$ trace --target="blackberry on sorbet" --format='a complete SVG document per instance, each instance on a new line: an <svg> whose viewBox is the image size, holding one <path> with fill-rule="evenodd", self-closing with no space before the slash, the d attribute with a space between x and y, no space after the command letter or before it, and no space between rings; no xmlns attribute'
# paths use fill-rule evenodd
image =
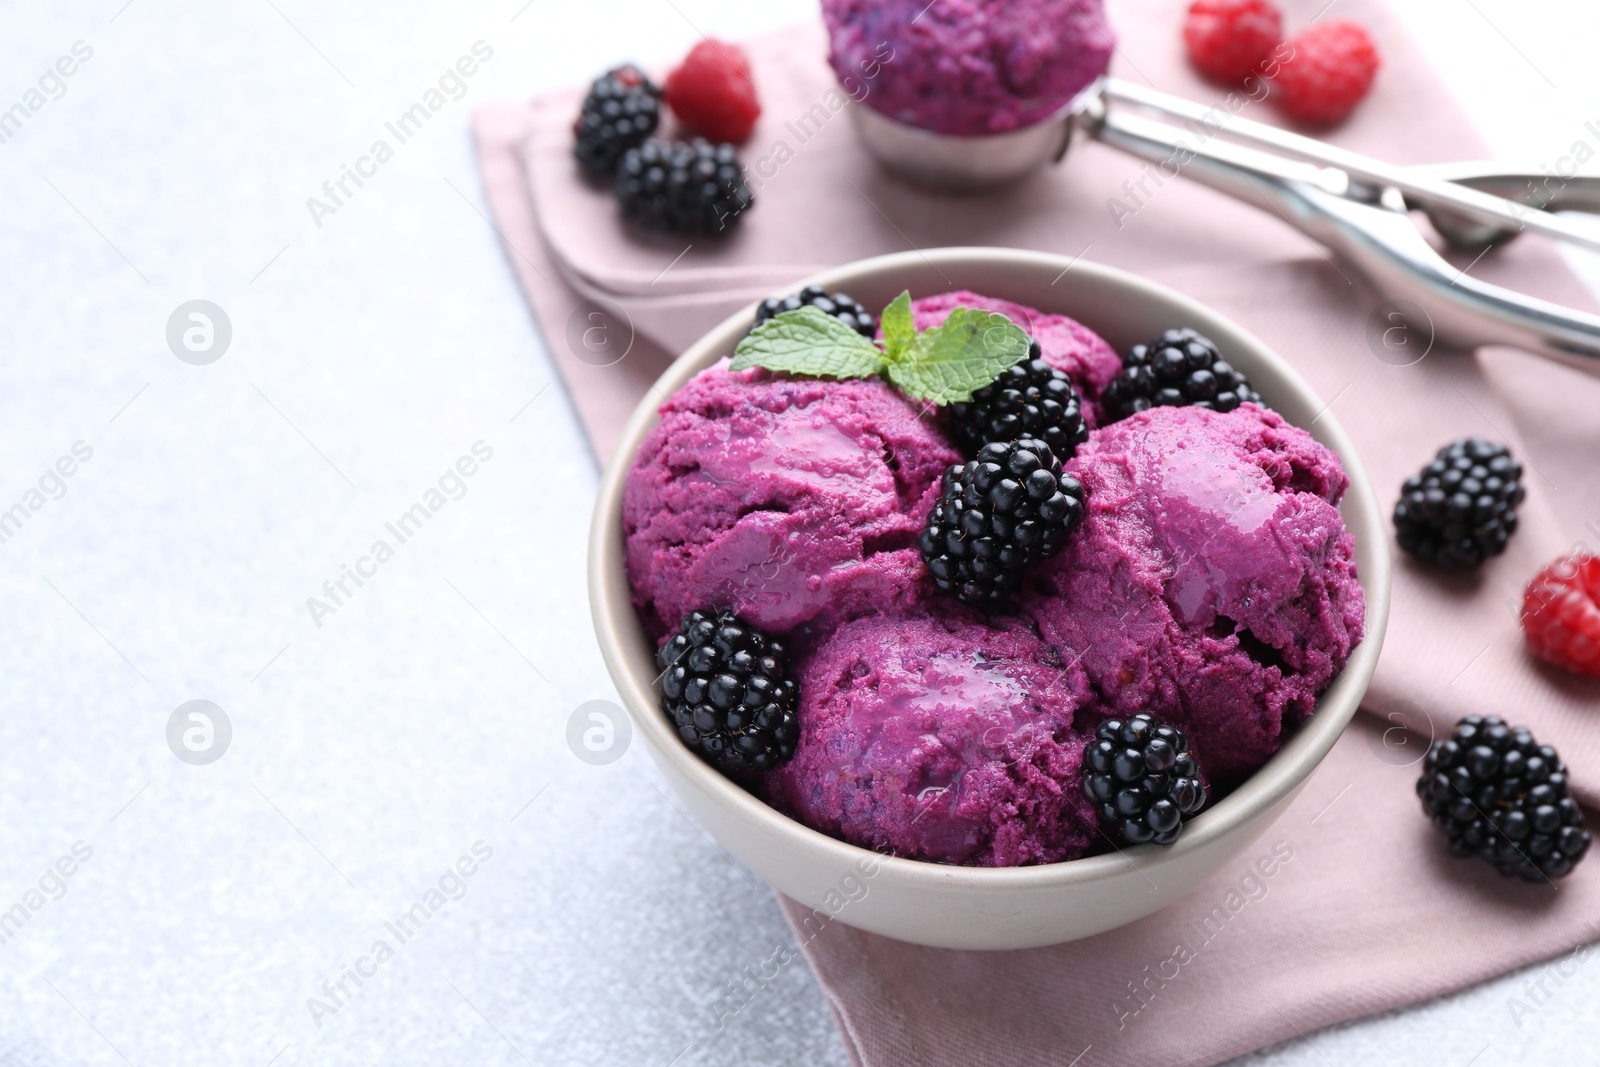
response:
<svg viewBox="0 0 1600 1067"><path fill-rule="evenodd" d="M765 299L758 307L752 329L778 314L808 306L816 308L826 314L837 318L843 323L869 339L876 334L876 321L864 306L845 293L832 292L821 286L806 286L797 293L782 297L775 296Z"/></svg>
<svg viewBox="0 0 1600 1067"><path fill-rule="evenodd" d="M642 226L674 234L710 236L731 230L754 201L733 144L712 144L706 141L673 142L651 139L625 152L619 165L615 193L624 218Z"/></svg>
<svg viewBox="0 0 1600 1067"><path fill-rule="evenodd" d="M919 549L937 589L954 595L962 602L989 610L1006 608L1024 573L1063 548L1068 533L1081 522L1085 512L1085 490L1081 482L1063 469L1049 445L1035 437L984 445L972 461L951 465L942 476L941 494L917 540Z"/></svg>
<svg viewBox="0 0 1600 1067"><path fill-rule="evenodd" d="M1027 437L1043 440L1062 462L1070 458L1087 438L1088 428L1082 414L1080 397L1067 375L1044 360L1038 340L1030 339L1028 358L1002 371L993 382L974 392L970 402L951 404L947 415L955 441L967 455L973 455L986 444Z"/></svg>
<svg viewBox="0 0 1600 1067"><path fill-rule="evenodd" d="M1193 406L1228 412L1245 402L1261 403L1261 399L1243 374L1232 368L1212 342L1192 329L1169 329L1149 344L1135 345L1123 356L1124 370L1107 385L1101 400L1109 421L1114 421L1157 406Z"/></svg>
<svg viewBox="0 0 1600 1067"><path fill-rule="evenodd" d="M594 179L608 179L613 176L624 153L643 142L657 129L660 113L660 89L632 64L614 68L592 83L574 125L574 153L586 175Z"/></svg>
<svg viewBox="0 0 1600 1067"><path fill-rule="evenodd" d="M681 621L679 630L657 652L663 707L684 743L722 771L734 773L771 770L793 757L799 736L798 687L788 676L787 650L783 642L747 624L730 610L708 611L692 612Z"/></svg>
<svg viewBox="0 0 1600 1067"><path fill-rule="evenodd" d="M1567 875L1585 854L1591 841L1580 808L1570 795L1566 768L1553 747L1539 744L1525 727L1509 726L1500 716L1463 717L1448 737L1432 742L1416 786L1424 810L1446 839L1452 856L1477 856L1492 864L1501 875L1532 881L1552 880Z"/></svg>
<svg viewBox="0 0 1600 1067"><path fill-rule="evenodd" d="M1207 789L1183 731L1146 713L1138 713L1128 718L1106 720L1097 727L1094 740L1085 753L1081 781L1082 794L1097 808L1104 833L1116 843L1169 845L1179 837L1184 819L1199 812L1207 801Z"/></svg>
<svg viewBox="0 0 1600 1067"><path fill-rule="evenodd" d="M1474 568L1503 551L1518 525L1517 506L1525 499L1521 466L1505 445L1474 437L1459 439L1441 448L1433 461L1404 483L1393 517L1398 544L1409 554L1447 570Z"/></svg>

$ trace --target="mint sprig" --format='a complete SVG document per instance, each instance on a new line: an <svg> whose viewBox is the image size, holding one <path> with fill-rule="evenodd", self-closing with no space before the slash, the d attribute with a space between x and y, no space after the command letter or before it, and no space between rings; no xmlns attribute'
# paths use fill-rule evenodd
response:
<svg viewBox="0 0 1600 1067"><path fill-rule="evenodd" d="M888 365L888 378L907 395L942 405L970 400L973 393L992 382L1000 372L1026 357L1030 343L1027 334L1007 317L987 311L958 306L939 327L916 334L899 358Z"/></svg>
<svg viewBox="0 0 1600 1067"><path fill-rule="evenodd" d="M877 345L837 318L809 305L796 310L783 312L764 322L741 341L736 349L731 369L742 370L757 366L776 371L841 379L866 377L881 373L886 367L886 354Z"/></svg>
<svg viewBox="0 0 1600 1067"><path fill-rule="evenodd" d="M919 333L914 328L909 292L905 290L886 307L881 317L884 348L840 321L810 306L778 314L757 327L737 345L731 369L741 370L759 366L769 370L838 379L861 378L882 374L910 398L940 405L965 402L1007 368L1026 358L1029 346L1028 334L1004 315L966 307L955 308L941 325Z"/></svg>
<svg viewBox="0 0 1600 1067"><path fill-rule="evenodd" d="M888 357L892 360L900 358L915 338L914 322L910 307L909 291L902 291L884 310L880 318L880 324Z"/></svg>

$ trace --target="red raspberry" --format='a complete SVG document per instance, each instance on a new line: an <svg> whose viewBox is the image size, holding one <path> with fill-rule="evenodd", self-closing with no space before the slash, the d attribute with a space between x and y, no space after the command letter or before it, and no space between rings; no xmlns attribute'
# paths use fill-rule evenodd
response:
<svg viewBox="0 0 1600 1067"><path fill-rule="evenodd" d="M761 111L746 54L737 46L707 38L695 46L683 62L666 80L663 91L664 98L680 121L711 141L739 143L748 138Z"/></svg>
<svg viewBox="0 0 1600 1067"><path fill-rule="evenodd" d="M1332 124L1344 120L1369 91L1380 64L1376 46L1361 25L1348 21L1332 20L1308 28L1289 42L1292 53L1282 64L1274 80L1275 96L1284 112L1294 119L1311 124Z"/></svg>
<svg viewBox="0 0 1600 1067"><path fill-rule="evenodd" d="M1259 71L1271 52L1282 40L1282 21L1280 13L1269 0L1198 0L1189 7L1182 32L1193 64L1210 77L1229 83L1238 83Z"/></svg>
<svg viewBox="0 0 1600 1067"><path fill-rule="evenodd" d="M1600 677L1600 557L1582 552L1556 561L1540 572L1526 588L1521 616L1528 646L1534 654L1552 664L1577 673Z"/></svg>

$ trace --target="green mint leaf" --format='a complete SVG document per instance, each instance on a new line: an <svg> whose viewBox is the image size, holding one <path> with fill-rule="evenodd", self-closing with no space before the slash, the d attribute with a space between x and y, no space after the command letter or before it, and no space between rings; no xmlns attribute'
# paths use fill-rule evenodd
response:
<svg viewBox="0 0 1600 1067"><path fill-rule="evenodd" d="M838 319L810 306L793 311L782 312L758 326L737 345L731 369L742 370L758 366L775 371L840 379L868 377L883 372L886 355L877 345Z"/></svg>
<svg viewBox="0 0 1600 1067"><path fill-rule="evenodd" d="M972 393L993 381L1000 372L1024 359L1029 351L1029 336L1005 315L959 306L940 326L917 334L898 359L888 364L887 375L893 383L912 398L943 405L971 400Z"/></svg>
<svg viewBox="0 0 1600 1067"><path fill-rule="evenodd" d="M915 330L910 305L909 291L903 291L883 311L880 322L888 361L893 362L899 359L914 340Z"/></svg>

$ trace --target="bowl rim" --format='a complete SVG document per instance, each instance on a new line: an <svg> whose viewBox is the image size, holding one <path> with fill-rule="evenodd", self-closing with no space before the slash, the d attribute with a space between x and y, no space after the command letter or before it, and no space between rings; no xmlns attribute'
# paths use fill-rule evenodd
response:
<svg viewBox="0 0 1600 1067"><path fill-rule="evenodd" d="M835 838L793 819L721 774L685 747L660 713L652 679L641 679L629 664L621 636L639 628L624 567L621 503L625 480L640 442L658 420L658 405L732 346L722 338L744 330L756 306L741 307L690 345L657 378L627 420L599 481L588 546L587 581L594 625L602 657L633 724L655 756L721 808L751 822L766 838L782 838L842 870L865 861L879 865L878 871L931 886L1029 892L1086 885L1124 873L1130 865L1142 871L1178 861L1237 831L1303 786L1353 718L1381 652L1390 606L1391 558L1380 505L1353 444L1324 401L1282 357L1232 319L1179 292L1126 271L1080 258L1002 247L954 246L882 255L854 261L797 280L792 288L815 284L837 289L842 276L941 266L968 268L986 263L1062 272L1068 267L1146 297L1174 303L1195 321L1218 320L1267 357L1285 387L1309 409L1322 411L1307 432L1338 454L1350 482L1340 510L1354 539L1369 542L1371 560L1358 579L1365 597L1364 635L1341 670L1319 696L1314 710L1263 766L1196 818L1172 846L1140 845L1054 863L1005 867L960 866L882 854ZM625 596L612 595L617 582Z"/></svg>

